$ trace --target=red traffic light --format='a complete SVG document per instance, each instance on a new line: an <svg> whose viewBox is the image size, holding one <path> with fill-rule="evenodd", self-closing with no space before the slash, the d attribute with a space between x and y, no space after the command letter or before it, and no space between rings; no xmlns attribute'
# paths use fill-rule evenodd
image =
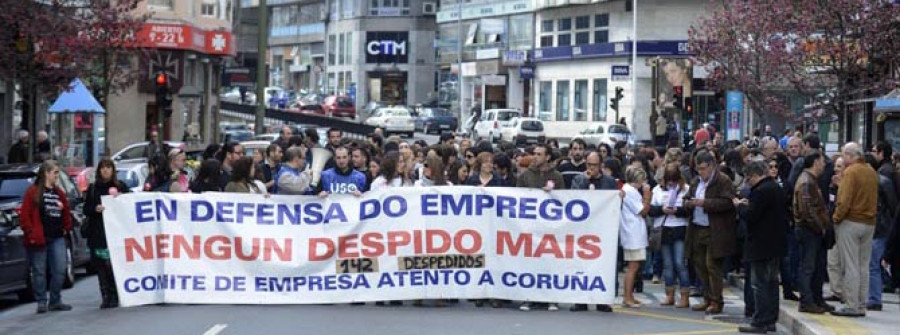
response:
<svg viewBox="0 0 900 335"><path fill-rule="evenodd" d="M158 73L156 77L156 84L160 86L164 86L168 84L168 78L166 74L164 73Z"/></svg>
<svg viewBox="0 0 900 335"><path fill-rule="evenodd" d="M683 86L674 86L673 89L675 95L681 96L683 93Z"/></svg>

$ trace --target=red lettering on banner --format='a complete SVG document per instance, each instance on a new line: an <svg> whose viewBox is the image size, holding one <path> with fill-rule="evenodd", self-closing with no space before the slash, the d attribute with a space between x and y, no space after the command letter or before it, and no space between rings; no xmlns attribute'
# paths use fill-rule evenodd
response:
<svg viewBox="0 0 900 335"><path fill-rule="evenodd" d="M388 251L390 255L395 255L399 247L408 245L411 239L409 232L403 231L390 231L387 235L387 241Z"/></svg>
<svg viewBox="0 0 900 335"><path fill-rule="evenodd" d="M450 235L446 231L440 230L426 230L426 249L428 254L440 254L445 253L449 251L451 246L451 239ZM435 236L440 238L440 243L435 247L434 240Z"/></svg>
<svg viewBox="0 0 900 335"><path fill-rule="evenodd" d="M355 234L350 235L342 236L338 238L338 258L359 258L359 253L357 250L357 246L356 241L359 235Z"/></svg>
<svg viewBox="0 0 900 335"><path fill-rule="evenodd" d="M338 259L343 259L363 257L369 258L387 255L392 256L399 254L403 250L412 249L407 255L436 254L444 254L450 252L466 255L480 253L483 239L478 231L469 229L459 230L453 235L444 230L432 230L390 231L385 234L377 232L372 232L339 236L335 238L323 237L310 238L308 242L308 255L310 261L325 261L337 256Z"/></svg>
<svg viewBox="0 0 900 335"><path fill-rule="evenodd" d="M221 235L213 235L204 240L202 236L192 236L161 234L143 236L143 239L129 238L124 239L124 243L126 262L132 262L136 260L146 260L172 258L177 259L185 258L190 259L198 259L202 257L212 260L230 260L235 258L244 261L252 261L261 260L268 261L277 260L287 262L292 261L292 239L258 238L252 238L249 242L250 251L245 250L248 242L244 237L232 237Z"/></svg>
<svg viewBox="0 0 900 335"><path fill-rule="evenodd" d="M383 245L380 241L385 237L380 233L374 232L370 233L364 234L362 240L362 244L365 248L362 252L363 257L377 257L383 254L385 249Z"/></svg>
<svg viewBox="0 0 900 335"><path fill-rule="evenodd" d="M463 254L473 254L477 252L481 249L482 240L480 235L477 231L469 229L464 229L456 233L454 240L454 246L456 250ZM463 241L463 236L468 235L473 238L473 245L469 248L465 248L462 243Z"/></svg>
<svg viewBox="0 0 900 335"><path fill-rule="evenodd" d="M575 235L565 235L562 247L556 235L552 234L547 234L540 236L540 240L535 245L535 241L538 237L528 233L517 234L514 239L512 233L505 231L498 231L496 251L498 255L505 255L527 257L544 257L550 255L554 258L563 259L570 259L577 258L587 260L591 260L599 258L602 254L600 246L601 238L596 235L584 235L576 237Z"/></svg>
<svg viewBox="0 0 900 335"><path fill-rule="evenodd" d="M334 254L334 244L330 239L326 238L310 238L308 243L309 253L309 261L321 261L330 259ZM324 245L326 249L322 255L318 253L318 245Z"/></svg>

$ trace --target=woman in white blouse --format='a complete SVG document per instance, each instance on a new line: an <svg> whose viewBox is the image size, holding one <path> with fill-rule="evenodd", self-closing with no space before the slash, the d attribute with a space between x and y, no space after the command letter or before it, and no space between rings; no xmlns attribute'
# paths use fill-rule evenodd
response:
<svg viewBox="0 0 900 335"><path fill-rule="evenodd" d="M645 172L642 168L630 167L626 171L626 183L623 187L624 195L620 218L620 243L623 249L623 258L627 263L626 272L624 276L624 296L623 303L626 307L639 308L642 304L633 297L633 290L641 264L646 258L646 249L648 245L647 229L642 214L645 210L642 193L647 177Z"/></svg>
<svg viewBox="0 0 900 335"><path fill-rule="evenodd" d="M385 154L381 164L380 174L372 183L370 190L374 191L390 187L396 187L411 186L412 184L403 173L406 171L406 162L400 158L400 154L396 151L392 151Z"/></svg>
<svg viewBox="0 0 900 335"><path fill-rule="evenodd" d="M664 265L663 275L666 286L666 299L660 305L667 306L674 305L679 308L687 308L689 303L690 283L684 256L686 229L690 213L684 208L683 199L688 193L688 186L685 182L678 163L669 163L664 170L663 177L660 184L654 188L650 207L649 216L655 218L654 227L662 229L661 250ZM680 289L680 299L676 305L674 300L676 278Z"/></svg>

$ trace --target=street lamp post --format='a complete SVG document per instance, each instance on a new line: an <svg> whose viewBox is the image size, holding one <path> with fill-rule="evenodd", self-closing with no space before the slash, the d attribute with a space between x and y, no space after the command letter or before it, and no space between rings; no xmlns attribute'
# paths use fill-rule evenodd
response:
<svg viewBox="0 0 900 335"><path fill-rule="evenodd" d="M267 63L267 37L268 33L267 14L267 0L259 0L258 13L259 22L258 27L258 52L257 61L256 88L257 102L255 118L255 130L258 132L264 132L264 120L266 108L265 89L267 83L266 79Z"/></svg>

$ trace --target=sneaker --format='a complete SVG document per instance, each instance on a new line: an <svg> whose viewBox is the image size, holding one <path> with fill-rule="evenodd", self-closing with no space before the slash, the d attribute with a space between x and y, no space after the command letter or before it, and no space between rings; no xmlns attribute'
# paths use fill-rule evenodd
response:
<svg viewBox="0 0 900 335"><path fill-rule="evenodd" d="M799 312L804 313L819 314L823 314L827 312L827 310L826 309L822 307L817 305L812 304L814 305L801 304L799 307Z"/></svg>
<svg viewBox="0 0 900 335"><path fill-rule="evenodd" d="M521 305L520 304L519 310L522 311L529 311L531 310L531 306L530 303L526 302Z"/></svg>
<svg viewBox="0 0 900 335"><path fill-rule="evenodd" d="M831 312L836 310L836 308L835 307L824 302L820 303L817 305L821 307L824 309L828 312Z"/></svg>
<svg viewBox="0 0 900 335"><path fill-rule="evenodd" d="M70 305L65 304L61 303L56 303L58 304L49 305L48 307L49 311L68 311L72 310L72 306Z"/></svg>
<svg viewBox="0 0 900 335"><path fill-rule="evenodd" d="M882 304L870 303L866 305L866 310L869 311L882 311Z"/></svg>
<svg viewBox="0 0 900 335"><path fill-rule="evenodd" d="M855 309L847 308L846 307L832 312L830 313L835 316L850 317L864 317L866 313Z"/></svg>
<svg viewBox="0 0 900 335"><path fill-rule="evenodd" d="M547 309L549 311L557 311L559 310L558 305L554 303L549 303Z"/></svg>
<svg viewBox="0 0 900 335"><path fill-rule="evenodd" d="M48 307L46 303L40 303L40 301L37 305L36 313L38 314L42 314L47 312L48 311Z"/></svg>
<svg viewBox="0 0 900 335"><path fill-rule="evenodd" d="M660 280L659 276L654 275L653 279L652 280L652 284L660 284L661 280Z"/></svg>
<svg viewBox="0 0 900 335"><path fill-rule="evenodd" d="M613 310L611 306L606 304L599 304L596 306L596 310L599 312L609 313L613 312Z"/></svg>
<svg viewBox="0 0 900 335"><path fill-rule="evenodd" d="M795 294L792 292L788 292L783 295L783 298L784 300L799 301L799 297Z"/></svg>

